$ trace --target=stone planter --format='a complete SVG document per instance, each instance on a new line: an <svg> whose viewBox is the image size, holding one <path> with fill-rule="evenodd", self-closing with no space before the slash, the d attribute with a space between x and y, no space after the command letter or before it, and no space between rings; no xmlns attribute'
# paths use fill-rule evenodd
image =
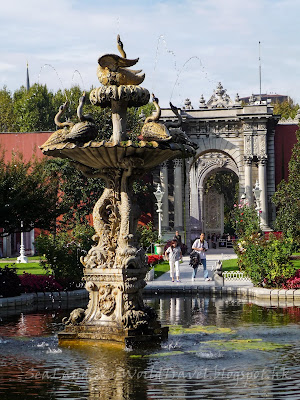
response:
<svg viewBox="0 0 300 400"><path fill-rule="evenodd" d="M153 245L155 246L155 254L159 255L163 255L164 254L164 250L165 244L163 243L161 244L157 244Z"/></svg>

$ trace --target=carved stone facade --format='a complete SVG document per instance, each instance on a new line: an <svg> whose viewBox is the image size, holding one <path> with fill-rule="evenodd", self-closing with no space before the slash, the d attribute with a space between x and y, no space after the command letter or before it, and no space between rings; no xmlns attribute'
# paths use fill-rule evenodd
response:
<svg viewBox="0 0 300 400"><path fill-rule="evenodd" d="M246 199L249 203L253 203L253 186L258 178L261 191L261 220L263 229L268 230L274 219L274 207L270 200L275 190L274 174L275 169L274 150L274 133L279 117L273 114L273 108L265 102L257 102L242 106L238 94L233 102L220 82L210 99L206 102L203 96L201 96L198 109L194 108L189 101L181 111L181 115L183 122L183 129L190 140L198 145L197 153L194 157L184 161L181 174L187 173L183 179L186 183L182 190L183 201L181 210L175 210L183 215L186 228L186 239L188 244L203 230L208 230L205 225L206 215L204 201L204 183L212 172L230 170L236 174L239 180L240 191L239 195L246 194ZM169 121L173 118L171 110L163 109L162 114L163 121ZM176 197L176 190L174 189L174 197ZM175 225L172 230L176 229Z"/></svg>

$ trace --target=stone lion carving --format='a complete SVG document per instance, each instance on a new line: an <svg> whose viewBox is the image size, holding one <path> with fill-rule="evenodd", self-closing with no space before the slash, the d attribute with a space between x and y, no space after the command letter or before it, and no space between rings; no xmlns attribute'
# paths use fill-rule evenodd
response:
<svg viewBox="0 0 300 400"><path fill-rule="evenodd" d="M76 325L80 324L83 320L85 316L85 310L81 308L76 308L78 309L74 309L70 314L69 318L65 317L62 321L65 325Z"/></svg>

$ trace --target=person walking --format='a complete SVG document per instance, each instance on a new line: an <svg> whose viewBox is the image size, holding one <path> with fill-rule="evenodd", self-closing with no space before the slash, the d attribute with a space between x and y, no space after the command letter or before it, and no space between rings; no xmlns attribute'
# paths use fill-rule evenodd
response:
<svg viewBox="0 0 300 400"><path fill-rule="evenodd" d="M177 241L178 240L172 240L170 247L167 248L165 252L165 256L168 261L169 259L170 271L170 276L172 280L173 283L174 281L174 268L175 266L175 270L177 282L180 282L180 271L179 264L181 259L182 261L182 254L181 249Z"/></svg>
<svg viewBox="0 0 300 400"><path fill-rule="evenodd" d="M173 240L177 240L177 241L180 247L182 244L182 242L181 235L180 235L178 230L177 229L173 238Z"/></svg>
<svg viewBox="0 0 300 400"><path fill-rule="evenodd" d="M204 277L205 281L209 281L212 280L208 277L208 273L206 265L206 252L208 249L208 244L206 240L205 239L205 234L201 232L200 237L200 238L195 240L192 246L192 249L198 252L200 256L201 262L203 266L204 273ZM193 269L192 281L194 281L197 273L198 267L194 268Z"/></svg>

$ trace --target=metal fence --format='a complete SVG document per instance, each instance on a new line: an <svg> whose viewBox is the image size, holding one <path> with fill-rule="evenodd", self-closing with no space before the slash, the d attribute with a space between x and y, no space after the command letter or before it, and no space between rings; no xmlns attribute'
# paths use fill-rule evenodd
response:
<svg viewBox="0 0 300 400"><path fill-rule="evenodd" d="M247 281L251 282L251 279L247 276L241 271L223 271L223 276L225 281Z"/></svg>

